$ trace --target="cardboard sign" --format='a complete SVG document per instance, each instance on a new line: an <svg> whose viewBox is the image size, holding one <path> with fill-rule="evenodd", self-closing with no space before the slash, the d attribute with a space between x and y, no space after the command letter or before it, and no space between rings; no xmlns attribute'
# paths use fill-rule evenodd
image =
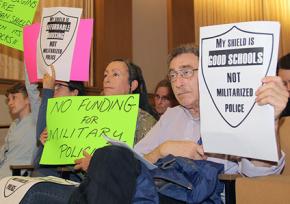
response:
<svg viewBox="0 0 290 204"><path fill-rule="evenodd" d="M272 106L258 106L255 102L255 93L258 87L261 86L261 79L268 75L275 75L276 69L279 40L279 33L280 25L275 22L248 22L241 23L202 27L200 31L201 32L200 47L200 69L199 73L200 95L201 125L201 132L204 148L206 152L226 154L260 159L274 161L278 161L278 156L274 122L274 112Z"/></svg>
<svg viewBox="0 0 290 204"><path fill-rule="evenodd" d="M32 23L35 12L38 4L38 0L25 1L5 0L1 0L0 3L0 39L0 43L13 48L23 51L23 36L22 31L24 26Z"/></svg>
<svg viewBox="0 0 290 204"><path fill-rule="evenodd" d="M97 96L67 97L48 99L47 120L48 138L45 144L40 164L74 164L74 160L83 157L83 150L86 150L91 155L96 149L102 147L108 144L106 140L101 136L104 134L112 138L123 142L132 147L134 140L139 103L139 95L133 94L135 95L113 96Z"/></svg>
<svg viewBox="0 0 290 204"><path fill-rule="evenodd" d="M90 51L93 29L93 19L81 19L80 22L74 51L72 64L70 76L70 80L81 81L89 81L89 69ZM25 26L23 34L24 38L24 59L30 83L36 82L40 79L37 78L37 64L36 55L37 45L37 41L39 34L40 28L40 24L34 24L29 26Z"/></svg>
<svg viewBox="0 0 290 204"><path fill-rule="evenodd" d="M77 33L81 14L83 9L75 8L65 8L61 7L59 8L43 8L43 14L41 24L40 34L38 39L37 50L38 78L42 78L46 72L50 73L49 65L54 65L56 73L56 80L69 81L70 79L71 68Z"/></svg>
<svg viewBox="0 0 290 204"><path fill-rule="evenodd" d="M69 180L65 180L61 178L51 176L45 177L31 177L13 176L9 176L11 177L6 177L0 180L0 190L1 188L0 197L0 203L19 204L22 199L30 188L34 185L41 182L46 182L55 183L63 185L70 185L77 186L80 184Z"/></svg>

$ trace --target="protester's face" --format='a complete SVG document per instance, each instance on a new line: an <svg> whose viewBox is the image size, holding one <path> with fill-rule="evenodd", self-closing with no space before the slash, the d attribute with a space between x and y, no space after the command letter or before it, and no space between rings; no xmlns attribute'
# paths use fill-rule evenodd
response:
<svg viewBox="0 0 290 204"><path fill-rule="evenodd" d="M187 78L183 77L179 74L178 74L176 79L173 82L171 79L172 88L177 100L180 104L181 105L188 109L198 109L199 107L199 101L198 80L198 76L197 71L194 71L192 76ZM183 71L188 70L194 70L198 69L198 57L191 53L187 53L179 55L172 59L169 66L169 71L171 70L180 73L183 69Z"/></svg>
<svg viewBox="0 0 290 204"><path fill-rule="evenodd" d="M60 81L57 81L55 84L55 86L54 97L58 97L71 96L76 96L77 94L77 90L71 91L69 88L68 83Z"/></svg>
<svg viewBox="0 0 290 204"><path fill-rule="evenodd" d="M128 94L130 91L129 79L129 75L127 66L124 62L118 61L114 61L109 64L106 69L104 73L104 78L103 85L104 89L103 92L105 96L114 95L119 95Z"/></svg>
<svg viewBox="0 0 290 204"><path fill-rule="evenodd" d="M9 94L8 93L7 102L7 103L10 113L14 116L18 118L22 118L28 111L29 113L30 108L29 99L21 93L13 93Z"/></svg>
<svg viewBox="0 0 290 204"><path fill-rule="evenodd" d="M154 102L156 111L160 114L163 114L167 109L167 108L172 106L171 101L169 99L168 94L169 96L169 91L168 87L159 87L156 91L154 98Z"/></svg>
<svg viewBox="0 0 290 204"><path fill-rule="evenodd" d="M278 72L278 76L280 76L282 78L283 82L287 88L287 89L290 95L290 70L282 69L280 68Z"/></svg>

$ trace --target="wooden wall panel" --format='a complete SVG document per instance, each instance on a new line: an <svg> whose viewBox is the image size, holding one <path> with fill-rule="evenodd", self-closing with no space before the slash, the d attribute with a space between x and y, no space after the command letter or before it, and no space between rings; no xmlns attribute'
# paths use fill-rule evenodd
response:
<svg viewBox="0 0 290 204"><path fill-rule="evenodd" d="M94 45L94 66L96 67L95 72L94 80L95 82L94 86L101 89L103 78L103 73L105 69L107 64L113 59L118 58L132 58L132 0L124 0L120 1L112 0L97 0L95 6L96 16L95 37L96 37Z"/></svg>
<svg viewBox="0 0 290 204"><path fill-rule="evenodd" d="M168 0L167 4L168 14L168 49L170 50L175 47L181 44L186 43L190 43L194 42L194 21L193 4L193 0Z"/></svg>

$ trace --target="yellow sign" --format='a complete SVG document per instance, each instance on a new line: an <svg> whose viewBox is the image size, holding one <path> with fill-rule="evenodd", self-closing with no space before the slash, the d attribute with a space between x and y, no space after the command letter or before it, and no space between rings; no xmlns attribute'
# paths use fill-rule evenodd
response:
<svg viewBox="0 0 290 204"><path fill-rule="evenodd" d="M26 25L31 25L39 0L31 0L27 1L19 0L1 0L0 3L0 43L19 50L23 51L23 27Z"/></svg>

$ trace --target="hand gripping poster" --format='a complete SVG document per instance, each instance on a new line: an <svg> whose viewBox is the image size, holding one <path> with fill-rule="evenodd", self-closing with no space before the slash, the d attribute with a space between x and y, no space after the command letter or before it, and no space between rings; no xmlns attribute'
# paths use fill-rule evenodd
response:
<svg viewBox="0 0 290 204"><path fill-rule="evenodd" d="M271 161L278 161L278 151L275 133L274 108L270 105L259 106L255 101L256 96L255 92L262 84L262 77L275 75L276 70L280 25L276 22L246 22L239 23L202 27L200 30L200 49L199 76L201 135L205 152L232 155Z"/></svg>
<svg viewBox="0 0 290 204"><path fill-rule="evenodd" d="M42 78L46 72L51 73L50 65L54 65L56 72L56 80L69 81L70 79L71 68L77 33L78 28L82 11L82 9L78 8L72 8L56 7L54 8L44 8L42 17L41 22L41 27L37 45L37 50L38 78Z"/></svg>

